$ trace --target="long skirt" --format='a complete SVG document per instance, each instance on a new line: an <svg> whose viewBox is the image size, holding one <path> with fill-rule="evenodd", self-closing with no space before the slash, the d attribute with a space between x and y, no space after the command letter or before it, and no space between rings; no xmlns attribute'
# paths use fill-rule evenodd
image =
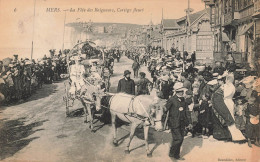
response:
<svg viewBox="0 0 260 162"><path fill-rule="evenodd" d="M242 133L236 126L237 125L233 124L229 126L228 127L228 128L232 136L232 140L234 141L238 141L245 140L245 138ZM229 110L232 117L234 120L234 103L232 99L225 99L224 102L226 105L228 109Z"/></svg>

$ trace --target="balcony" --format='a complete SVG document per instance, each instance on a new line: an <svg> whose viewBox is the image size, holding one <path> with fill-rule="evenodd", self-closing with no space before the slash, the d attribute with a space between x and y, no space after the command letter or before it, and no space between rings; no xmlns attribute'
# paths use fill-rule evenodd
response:
<svg viewBox="0 0 260 162"><path fill-rule="evenodd" d="M203 0L205 4L211 6L209 5L214 5L214 3L215 5L214 0Z"/></svg>
<svg viewBox="0 0 260 162"><path fill-rule="evenodd" d="M254 13L254 5L252 5L254 4L250 5L244 8L239 11L240 15L240 19L245 19L252 16Z"/></svg>
<svg viewBox="0 0 260 162"><path fill-rule="evenodd" d="M256 18L260 18L260 0L256 0L254 4L254 12L253 17Z"/></svg>

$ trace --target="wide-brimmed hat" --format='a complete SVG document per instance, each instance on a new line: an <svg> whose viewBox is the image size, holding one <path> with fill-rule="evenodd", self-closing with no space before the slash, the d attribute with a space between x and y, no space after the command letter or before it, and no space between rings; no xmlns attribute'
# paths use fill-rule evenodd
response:
<svg viewBox="0 0 260 162"><path fill-rule="evenodd" d="M27 61L26 60L25 65L31 65L33 63L31 61Z"/></svg>
<svg viewBox="0 0 260 162"><path fill-rule="evenodd" d="M222 75L218 75L217 78L217 80L220 80L224 78L224 76Z"/></svg>
<svg viewBox="0 0 260 162"><path fill-rule="evenodd" d="M125 70L124 72L124 76L129 75L127 74L131 74L132 73L128 70Z"/></svg>
<svg viewBox="0 0 260 162"><path fill-rule="evenodd" d="M210 81L206 84L210 85L214 85L218 84L218 83L217 79L215 79Z"/></svg>
<svg viewBox="0 0 260 162"><path fill-rule="evenodd" d="M167 62L166 65L167 66L171 67L173 63L171 62Z"/></svg>
<svg viewBox="0 0 260 162"><path fill-rule="evenodd" d="M219 75L219 73L214 73L212 74L214 78L217 78Z"/></svg>
<svg viewBox="0 0 260 162"><path fill-rule="evenodd" d="M82 60L82 58L78 56L74 56L70 59L73 60L78 60L76 61Z"/></svg>
<svg viewBox="0 0 260 162"><path fill-rule="evenodd" d="M164 81L168 81L169 80L169 76L167 75L165 75L159 78Z"/></svg>
<svg viewBox="0 0 260 162"><path fill-rule="evenodd" d="M15 66L12 64L7 65L12 68L13 67Z"/></svg>
<svg viewBox="0 0 260 162"><path fill-rule="evenodd" d="M205 71L203 74L203 78L207 81L211 81L213 78L212 73Z"/></svg>
<svg viewBox="0 0 260 162"><path fill-rule="evenodd" d="M176 92L184 91L185 89L182 82L178 82L176 83L175 83L173 87Z"/></svg>

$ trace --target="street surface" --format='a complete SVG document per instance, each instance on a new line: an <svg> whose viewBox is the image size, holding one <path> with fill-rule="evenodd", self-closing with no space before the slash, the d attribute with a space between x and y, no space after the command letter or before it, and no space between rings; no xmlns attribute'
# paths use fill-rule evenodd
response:
<svg viewBox="0 0 260 162"><path fill-rule="evenodd" d="M49 85L45 85L26 102L7 107L0 107L0 160L13 162L18 161L38 161L43 162L56 161L69 162L92 161L108 162L131 161L139 162L140 161L162 162L173 161L168 156L169 144L171 140L171 134L164 132L157 132L150 128L149 137L150 148L153 152L153 158L147 158L143 138L143 129L138 129L130 147L130 154L126 155L124 149L126 144L125 140L129 134L129 126L123 126L118 129L118 135L120 146L114 147L112 143L112 129L110 124L105 125L99 121L95 123L94 133L88 128L88 124L84 123L84 119L82 108L83 107L79 102L75 102L73 109L71 110L72 117L65 117L65 103L63 100L65 90L63 81ZM242 144L228 143L217 141L212 138L206 139L196 137L192 138L189 136L185 138L181 154L188 161L210 162L217 161L256 161L260 159L259 154L260 149L257 147L249 148L246 143ZM123 75L124 70L131 69L132 61L123 56L119 63L115 62L114 70L114 74L111 80L112 85L111 92L115 92L118 81ZM141 69L150 79L150 75L147 71L147 68L143 66Z"/></svg>

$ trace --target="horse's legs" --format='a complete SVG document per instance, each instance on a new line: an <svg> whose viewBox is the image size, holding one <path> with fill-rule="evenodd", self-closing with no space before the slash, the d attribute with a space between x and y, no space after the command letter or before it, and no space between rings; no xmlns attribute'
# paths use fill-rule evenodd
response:
<svg viewBox="0 0 260 162"><path fill-rule="evenodd" d="M88 111L88 107L87 109L88 105L84 102L84 99L80 99L81 102L84 108L83 107L85 117L85 121L83 122L87 123L88 122L87 117Z"/></svg>
<svg viewBox="0 0 260 162"><path fill-rule="evenodd" d="M116 125L116 116L112 111L111 113L111 121L113 132L113 142L114 146L118 146L117 135L117 129L115 123Z"/></svg>
<svg viewBox="0 0 260 162"><path fill-rule="evenodd" d="M144 125L144 136L146 148L147 156L150 157L152 156L152 154L149 149L148 136L149 130L149 126L148 125Z"/></svg>
<svg viewBox="0 0 260 162"><path fill-rule="evenodd" d="M89 119L90 117L90 123L89 121L90 125L90 129L93 130L94 126L93 128L93 118L91 110L91 105L89 104L87 104L87 108Z"/></svg>
<svg viewBox="0 0 260 162"><path fill-rule="evenodd" d="M126 154L129 154L130 153L129 148L131 142L134 136L135 131L138 125L134 123L132 123L131 126L131 130L128 143L127 144L125 151Z"/></svg>

